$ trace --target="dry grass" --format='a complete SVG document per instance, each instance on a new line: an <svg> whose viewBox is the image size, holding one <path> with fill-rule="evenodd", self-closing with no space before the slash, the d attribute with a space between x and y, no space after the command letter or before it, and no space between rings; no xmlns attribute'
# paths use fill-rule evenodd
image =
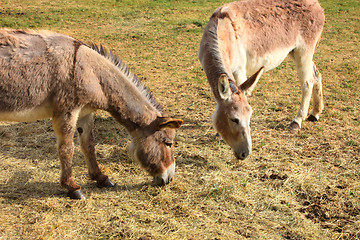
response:
<svg viewBox="0 0 360 240"><path fill-rule="evenodd" d="M44 28L69 34L84 40L104 44L121 56L152 90L157 99L162 102L169 115L182 118L186 122L176 136L176 150L177 170L176 181L165 187L152 186L150 177L127 157L128 138L123 128L104 112L99 112L96 119L97 155L102 168L118 185L112 189L97 189L90 180L78 145L74 159L74 175L88 197L87 201L73 201L66 199L58 183L59 167L51 121L40 121L33 123L0 123L0 239L247 239L360 239L360 142L359 53L360 5L357 0L335 1L321 0L327 17L325 30L315 60L323 76L325 107L321 120L315 123L304 122L302 131L297 132L287 131L287 125L295 115L299 106L300 94L293 63L288 60L273 71L265 74L250 99L254 112L252 119L253 153L245 162L235 160L228 146L220 139L214 139L215 132L211 125L210 116L214 108L213 97L196 56L202 30L213 10L224 2L218 1L154 1L138 0L96 1L88 0L55 2L46 0L35 2L28 0L4 0L0 7L0 26L16 28Z"/></svg>

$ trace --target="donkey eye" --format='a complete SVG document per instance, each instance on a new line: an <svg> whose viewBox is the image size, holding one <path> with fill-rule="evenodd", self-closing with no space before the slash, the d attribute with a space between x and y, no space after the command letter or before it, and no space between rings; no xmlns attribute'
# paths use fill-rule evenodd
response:
<svg viewBox="0 0 360 240"><path fill-rule="evenodd" d="M172 142L164 142L165 145L169 148L171 148L173 144Z"/></svg>
<svg viewBox="0 0 360 240"><path fill-rule="evenodd" d="M229 120L231 120L231 121L237 124L239 124L239 119L235 118L233 118Z"/></svg>

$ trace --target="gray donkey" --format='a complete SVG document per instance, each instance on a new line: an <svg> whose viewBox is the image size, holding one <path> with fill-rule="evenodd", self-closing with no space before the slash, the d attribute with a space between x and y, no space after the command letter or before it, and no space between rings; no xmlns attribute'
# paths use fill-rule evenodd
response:
<svg viewBox="0 0 360 240"><path fill-rule="evenodd" d="M93 130L93 112L99 109L107 111L121 124L126 128L131 137L130 153L154 179L155 183L162 185L166 184L173 179L175 172L175 160L173 154L173 141L175 134L175 130L181 126L182 120L169 118L165 116L160 105L154 100L149 91L129 70L120 59L103 48L93 45L89 46L71 37L48 31L41 31L0 29L0 121L32 121L41 119L52 118L54 128L58 142L58 152L61 163L61 185L67 189L69 198L80 199L85 198L72 176L72 159L74 151L73 137L76 130L79 132L81 148L85 156L89 174L92 180L96 180L99 187L110 187L114 185L106 175L102 173L96 160Z"/></svg>

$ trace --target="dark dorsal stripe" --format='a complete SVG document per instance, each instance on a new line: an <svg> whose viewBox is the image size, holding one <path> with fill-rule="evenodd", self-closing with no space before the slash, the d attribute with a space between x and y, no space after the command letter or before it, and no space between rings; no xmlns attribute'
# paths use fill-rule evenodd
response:
<svg viewBox="0 0 360 240"><path fill-rule="evenodd" d="M73 63L71 75L71 79L74 79L75 77L75 67L77 59L77 55L79 47L82 45L82 42L78 41L79 40L74 40L73 44L74 46L74 52Z"/></svg>

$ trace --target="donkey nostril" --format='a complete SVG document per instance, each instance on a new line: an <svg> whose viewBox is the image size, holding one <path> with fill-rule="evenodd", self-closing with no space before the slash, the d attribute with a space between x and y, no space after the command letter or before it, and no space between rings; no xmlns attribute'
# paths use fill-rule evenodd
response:
<svg viewBox="0 0 360 240"><path fill-rule="evenodd" d="M153 178L153 182L158 186L162 186L166 185L166 181L161 177L159 176L157 176Z"/></svg>
<svg viewBox="0 0 360 240"><path fill-rule="evenodd" d="M166 181L162 178L160 178L159 184L157 185L162 186L166 185Z"/></svg>
<svg viewBox="0 0 360 240"><path fill-rule="evenodd" d="M235 152L235 155L237 159L241 159L242 160L246 159L246 158L248 155L246 152L238 153Z"/></svg>
<svg viewBox="0 0 360 240"><path fill-rule="evenodd" d="M167 181L163 179L161 181L161 186L163 186L167 184Z"/></svg>

